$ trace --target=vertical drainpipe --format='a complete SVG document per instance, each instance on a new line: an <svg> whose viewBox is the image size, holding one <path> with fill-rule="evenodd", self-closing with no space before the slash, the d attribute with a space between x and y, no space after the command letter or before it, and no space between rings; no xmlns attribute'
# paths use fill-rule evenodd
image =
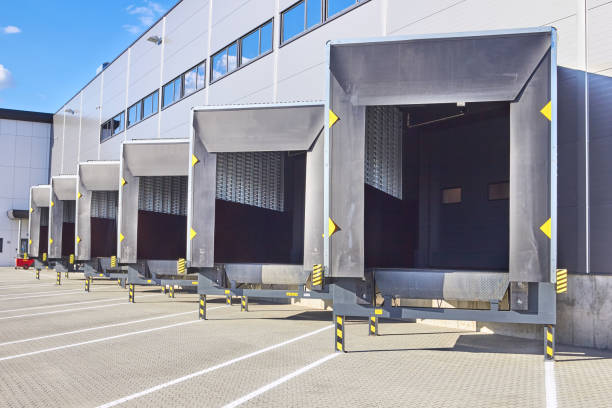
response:
<svg viewBox="0 0 612 408"><path fill-rule="evenodd" d="M161 44L160 61L160 75L159 86L158 109L158 138L162 137L161 136L161 122L162 112L161 108L162 104L163 92L162 88L163 86L164 57L165 46L166 42L166 17L164 17L162 21L162 34L161 36L162 40Z"/></svg>
<svg viewBox="0 0 612 408"><path fill-rule="evenodd" d="M275 24L273 23L274 34L273 32L273 42L272 47L274 54L273 82L273 102L277 103L278 99L278 65L279 53L278 44L280 44L280 32L281 28L280 9L280 0L276 0L275 2L274 21L278 22ZM274 50L275 46L278 49Z"/></svg>
<svg viewBox="0 0 612 408"><path fill-rule="evenodd" d="M213 0L209 0L208 26L208 30L207 33L208 37L207 46L207 53L206 62L207 60L206 69L206 78L208 83L206 87L205 102L206 105L209 105L209 94L210 84L212 69L211 55L212 37L212 22L213 4Z"/></svg>
<svg viewBox="0 0 612 408"><path fill-rule="evenodd" d="M329 116L329 112L331 108L331 62L330 55L331 47L329 41L326 44L326 55L325 88L324 133L324 189L323 194L324 212L323 227L324 249L324 258L323 263L325 276L331 276L330 259L330 253L329 230L328 221L330 217L330 139Z"/></svg>
<svg viewBox="0 0 612 408"><path fill-rule="evenodd" d="M128 100L129 92L130 71L131 65L131 48L128 49L127 60L126 82L125 87L125 106L124 113L125 111L124 124L124 140L128 140L128 106L129 98Z"/></svg>
<svg viewBox="0 0 612 408"><path fill-rule="evenodd" d="M104 78L105 74L104 69L101 74L100 94L99 97L98 113L99 117L98 127L98 131L101 132L102 116L103 91L104 89ZM99 134L98 135L98 154L97 159L100 160L101 150L101 144Z"/></svg>

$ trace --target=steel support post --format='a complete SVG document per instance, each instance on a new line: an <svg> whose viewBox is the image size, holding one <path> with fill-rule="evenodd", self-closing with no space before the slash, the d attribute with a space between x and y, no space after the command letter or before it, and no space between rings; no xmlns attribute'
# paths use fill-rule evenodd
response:
<svg viewBox="0 0 612 408"><path fill-rule="evenodd" d="M85 292L90 292L90 279L91 279L90 277L86 277L85 282Z"/></svg>
<svg viewBox="0 0 612 408"><path fill-rule="evenodd" d="M129 287L129 302L131 303L135 303L135 298L134 300L135 294L135 286L134 284L130 284Z"/></svg>
<svg viewBox="0 0 612 408"><path fill-rule="evenodd" d="M162 285L161 288L161 293L163 296L166 292L166 285Z"/></svg>
<svg viewBox="0 0 612 408"><path fill-rule="evenodd" d="M335 344L334 348L336 352L345 352L345 332L344 328L345 320L345 316L337 315L334 316L335 328Z"/></svg>
<svg viewBox="0 0 612 408"><path fill-rule="evenodd" d="M242 296L241 299L241 311L249 312L248 311L248 297L246 296Z"/></svg>
<svg viewBox="0 0 612 408"><path fill-rule="evenodd" d="M174 298L175 297L174 294L175 288L174 290L174 285L170 285L169 290L169 296L170 298Z"/></svg>
<svg viewBox="0 0 612 408"><path fill-rule="evenodd" d="M544 325L544 355L546 360L554 361L555 349L556 348L555 343L555 325Z"/></svg>
<svg viewBox="0 0 612 408"><path fill-rule="evenodd" d="M68 279L69 277L69 273L67 270L65 273L65 278Z"/></svg>
<svg viewBox="0 0 612 408"><path fill-rule="evenodd" d="M369 329L368 334L373 336L377 336L378 334L378 317L376 316L370 316L369 321Z"/></svg>
<svg viewBox="0 0 612 408"><path fill-rule="evenodd" d="M232 296L230 295L226 295L226 304L231 306L232 304Z"/></svg>
<svg viewBox="0 0 612 408"><path fill-rule="evenodd" d="M40 270L38 269L36 269L35 276L36 279L39 280L40 280Z"/></svg>
<svg viewBox="0 0 612 408"><path fill-rule="evenodd" d="M207 304L206 306L207 299L206 301L206 295L200 295L199 308L199 319L204 320L208 319L207 318L206 311Z"/></svg>

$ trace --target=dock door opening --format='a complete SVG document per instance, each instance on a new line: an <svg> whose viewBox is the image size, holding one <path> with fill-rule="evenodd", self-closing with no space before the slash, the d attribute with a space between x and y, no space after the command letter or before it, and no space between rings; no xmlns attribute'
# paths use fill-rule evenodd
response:
<svg viewBox="0 0 612 408"><path fill-rule="evenodd" d="M416 105L392 106L367 106L365 114L365 142L364 239L365 267L508 271L509 259L509 211L510 141L509 103L485 103Z"/></svg>

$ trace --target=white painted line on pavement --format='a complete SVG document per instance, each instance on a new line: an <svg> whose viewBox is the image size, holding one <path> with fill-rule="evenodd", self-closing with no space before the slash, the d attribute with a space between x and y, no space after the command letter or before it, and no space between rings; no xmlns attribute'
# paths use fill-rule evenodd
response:
<svg viewBox="0 0 612 408"><path fill-rule="evenodd" d="M129 304L126 298L126 302L119 303L115 303L108 305L93 306L77 308L65 309L53 311L43 312L28 314L18 315L12 316L0 317L0 320L5 320L26 317L39 316L44 315L55 314L59 313L93 309L102 308L120 305L125 305ZM149 295L142 295L138 298L146 297L155 296L160 296L157 294L153 294Z"/></svg>
<svg viewBox="0 0 612 408"><path fill-rule="evenodd" d="M25 294L22 296L17 296L1 299L0 300L1 301L17 300L48 297L63 296L71 294L72 295L79 293L87 293L82 290L72 289L74 290L67 290L59 292L58 291L50 292L40 292L43 293L48 293L46 294Z"/></svg>
<svg viewBox="0 0 612 408"><path fill-rule="evenodd" d="M32 288L36 287L37 288L41 286L53 286L56 284L54 283L34 283L30 285L22 285L4 286L0 286L0 289L5 289L24 288Z"/></svg>
<svg viewBox="0 0 612 408"><path fill-rule="evenodd" d="M200 322L199 318L198 320L194 320L153 328L132 332L125 333L118 335L112 336L76 343L45 349L0 358L0 362L8 360L50 352L84 345L93 344L106 341L130 336L134 335L147 333L185 325ZM226 306L218 306L222 308ZM212 310L213 308L208 309Z"/></svg>
<svg viewBox="0 0 612 408"><path fill-rule="evenodd" d="M78 305L85 304L97 303L113 301L122 300L126 297L117 297L115 298L110 298L94 300L78 302L67 303L61 304L57 304L38 306L23 308L14 309L6 310L0 310L0 313L5 313L26 310L31 310L49 308ZM150 295L144 295L147 296L152 296Z"/></svg>
<svg viewBox="0 0 612 408"><path fill-rule="evenodd" d="M181 383L188 380L217 370L239 362L287 345L330 329L334 327L334 325L329 325L311 332L259 350L233 359L199 371L195 372L173 380L147 389L99 406L98 408L109 408L129 401L152 393L168 387L174 385Z"/></svg>
<svg viewBox="0 0 612 408"><path fill-rule="evenodd" d="M56 337L87 332L97 330L128 325L133 324L155 320L169 318L184 315L190 314L197 313L197 311L191 311L187 312L184 312L164 315L148 318L119 323L100 326L88 328L53 334L6 342L0 344L2 346L21 343L39 340Z"/></svg>
<svg viewBox="0 0 612 408"><path fill-rule="evenodd" d="M224 406L223 408L233 408L243 404L244 403L288 381L293 378L298 376L342 354L340 353L333 353L322 358L285 376L254 391Z"/></svg>
<svg viewBox="0 0 612 408"><path fill-rule="evenodd" d="M548 408L557 408L557 399L556 384L554 368L555 364L554 361L547 361L544 363L545 377L546 406Z"/></svg>

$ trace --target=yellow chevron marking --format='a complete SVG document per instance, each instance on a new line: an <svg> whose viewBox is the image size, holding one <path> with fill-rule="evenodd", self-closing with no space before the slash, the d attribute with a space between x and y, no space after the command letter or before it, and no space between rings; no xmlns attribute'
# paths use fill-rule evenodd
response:
<svg viewBox="0 0 612 408"><path fill-rule="evenodd" d="M330 108L329 113L329 128L331 128L339 119L339 118Z"/></svg>
<svg viewBox="0 0 612 408"><path fill-rule="evenodd" d="M194 240L193 239L197 234L197 232L192 228L191 227L190 234L190 240Z"/></svg>
<svg viewBox="0 0 612 408"><path fill-rule="evenodd" d="M540 113L546 117L550 122L551 120L552 112L551 105L551 101L549 101L540 111Z"/></svg>
<svg viewBox="0 0 612 408"><path fill-rule="evenodd" d="M192 156L191 162L192 166L195 166L199 161L199 160L193 153Z"/></svg>
<svg viewBox="0 0 612 408"><path fill-rule="evenodd" d="M338 324L342 324L343 321L341 316L337 316L337 319L336 320Z"/></svg>
<svg viewBox="0 0 612 408"><path fill-rule="evenodd" d="M551 236L551 219L549 218L540 228L540 229L550 240Z"/></svg>

